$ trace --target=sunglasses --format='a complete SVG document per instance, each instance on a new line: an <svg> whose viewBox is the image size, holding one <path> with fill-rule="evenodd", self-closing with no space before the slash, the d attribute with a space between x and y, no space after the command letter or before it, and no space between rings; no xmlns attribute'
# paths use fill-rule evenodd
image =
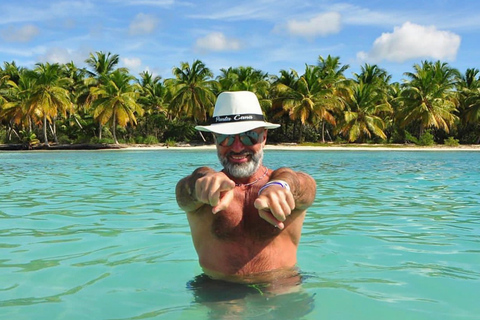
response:
<svg viewBox="0 0 480 320"><path fill-rule="evenodd" d="M234 142L235 140L235 136L239 136L239 138L242 144L246 146L251 146L256 144L260 142L259 141L261 133L252 130L235 135L231 135L215 134L217 144L223 147L227 147L231 146Z"/></svg>

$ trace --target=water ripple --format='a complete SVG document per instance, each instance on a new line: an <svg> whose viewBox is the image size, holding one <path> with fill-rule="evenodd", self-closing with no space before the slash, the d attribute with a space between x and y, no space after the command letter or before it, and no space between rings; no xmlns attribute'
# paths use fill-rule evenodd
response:
<svg viewBox="0 0 480 320"><path fill-rule="evenodd" d="M205 318L210 310L209 306L192 303L192 293L184 285L200 272L185 216L176 205L174 191L176 182L201 164L219 168L214 152L183 151L108 152L36 152L0 153L2 183L0 188L0 313L7 319L92 319ZM345 318L370 319L378 315L388 319L476 319L480 311L476 298L480 283L480 153L339 152L267 151L264 162L271 168L287 166L310 173L317 182L317 198L306 215L298 258L305 279L302 288L309 298L315 297L317 305L305 319ZM284 299L278 305L244 299L228 304L235 308L246 308L250 316L285 318L292 306Z"/></svg>

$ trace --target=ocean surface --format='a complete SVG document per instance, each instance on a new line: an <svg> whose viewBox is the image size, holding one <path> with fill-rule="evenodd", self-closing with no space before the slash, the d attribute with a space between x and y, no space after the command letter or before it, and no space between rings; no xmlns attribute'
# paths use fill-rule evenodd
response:
<svg viewBox="0 0 480 320"><path fill-rule="evenodd" d="M0 152L0 319L24 320L39 319L284 319L408 319L455 320L480 319L480 152L378 151L291 151L265 150L264 164L271 168L286 166L309 173L317 182L317 197L306 218L298 254L298 265L303 277L301 285L271 294L240 290L235 286L193 288L191 284L201 273L191 239L185 214L177 207L174 192L176 182L202 164L220 169L215 152L211 150L165 150L99 151Z"/></svg>

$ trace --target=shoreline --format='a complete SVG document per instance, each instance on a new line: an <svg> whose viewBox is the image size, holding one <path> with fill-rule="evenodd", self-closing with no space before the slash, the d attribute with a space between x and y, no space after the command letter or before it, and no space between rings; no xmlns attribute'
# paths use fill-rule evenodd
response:
<svg viewBox="0 0 480 320"><path fill-rule="evenodd" d="M470 145L448 146L443 145L423 146L399 144L390 145L374 144L337 144L316 146L302 145L298 145L294 143L287 143L283 144L267 144L264 150L307 151L480 151L480 145ZM163 144L147 145L133 144L78 144L74 145L53 145L49 147L41 146L28 150L23 149L18 145L0 145L0 152L5 151L63 151L108 150L128 151L141 150L215 150L215 144L179 144L175 146L167 146Z"/></svg>
<svg viewBox="0 0 480 320"><path fill-rule="evenodd" d="M264 150L269 151L267 150L300 151L476 151L480 152L480 145L473 145L453 147L445 146L441 145L437 146L414 146L406 145L393 146L371 145L366 146L362 145L344 145L322 146L310 146L278 144L272 145L267 144ZM169 149L176 150L215 150L215 145L202 145L198 146L177 146L173 147L159 146L129 146L118 150L165 150Z"/></svg>

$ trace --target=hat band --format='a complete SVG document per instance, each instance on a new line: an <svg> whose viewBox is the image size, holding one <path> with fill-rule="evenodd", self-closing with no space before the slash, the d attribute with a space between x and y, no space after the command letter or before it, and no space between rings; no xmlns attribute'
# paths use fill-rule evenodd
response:
<svg viewBox="0 0 480 320"><path fill-rule="evenodd" d="M238 114L234 115L227 115L215 116L211 118L209 122L210 124L229 123L233 122L250 121L264 121L264 116L259 114Z"/></svg>

